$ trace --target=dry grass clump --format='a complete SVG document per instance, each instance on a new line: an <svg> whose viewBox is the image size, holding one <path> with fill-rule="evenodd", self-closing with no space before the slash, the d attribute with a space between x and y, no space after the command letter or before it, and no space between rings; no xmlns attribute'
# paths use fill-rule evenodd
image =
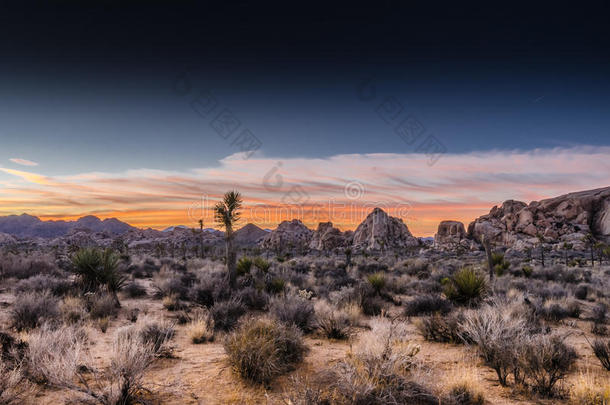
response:
<svg viewBox="0 0 610 405"><path fill-rule="evenodd" d="M54 330L45 326L29 336L27 358L29 371L33 377L50 385L62 389L67 389L75 393L85 402L113 405L134 403L143 391L142 376L155 358L154 345L147 343L142 339L139 328L132 326L122 328L117 331L112 346L109 365L102 369L95 368L86 348L86 335L82 330L72 327L64 327Z"/></svg>
<svg viewBox="0 0 610 405"><path fill-rule="evenodd" d="M214 341L214 321L209 311L200 311L195 314L192 319L186 326L186 333L192 343L197 344Z"/></svg>
<svg viewBox="0 0 610 405"><path fill-rule="evenodd" d="M570 403L574 405L606 405L610 404L610 384L606 378L600 378L587 370L586 372L580 371L570 391Z"/></svg>
<svg viewBox="0 0 610 405"><path fill-rule="evenodd" d="M146 296L147 294L145 287L137 281L135 280L128 283L124 286L122 290L128 297L133 298L138 298Z"/></svg>
<svg viewBox="0 0 610 405"><path fill-rule="evenodd" d="M315 325L317 329L321 334L330 339L346 339L349 337L352 330L352 326L354 326L352 318L348 312L331 304L324 300L320 300L315 303Z"/></svg>
<svg viewBox="0 0 610 405"><path fill-rule="evenodd" d="M81 298L69 296L65 297L59 305L59 309L64 323L69 324L75 324L81 322L86 319L87 313L84 302Z"/></svg>
<svg viewBox="0 0 610 405"><path fill-rule="evenodd" d="M68 278L60 278L46 274L38 274L31 277L19 281L15 286L14 290L17 295L32 291L41 292L47 290L56 295L64 295L73 287L73 283Z"/></svg>
<svg viewBox="0 0 610 405"><path fill-rule="evenodd" d="M86 299L86 304L90 317L95 320L103 318L113 318L118 314L119 308L116 299L110 294L103 292L99 292L95 293L89 293L85 295Z"/></svg>
<svg viewBox="0 0 610 405"><path fill-rule="evenodd" d="M250 319L243 323L232 333L228 336L223 346L228 356L228 360L236 374L248 381L256 383L268 384L276 377L293 369L295 365L301 362L307 349L303 342L300 330L294 325L289 326L273 320L263 320Z"/></svg>
<svg viewBox="0 0 610 405"><path fill-rule="evenodd" d="M371 321L371 330L364 333L360 336L353 349L344 360L338 363L334 371L334 393L339 404L400 404L404 403L413 404L439 404L439 399L429 390L411 378L410 371L414 364L419 347L410 344L407 340L406 324L382 318L377 318Z"/></svg>
<svg viewBox="0 0 610 405"><path fill-rule="evenodd" d="M447 373L448 377L444 380L444 391L446 391L446 398L445 403L453 405L481 405L485 404L484 388L482 385L481 378L474 367L470 367L460 363L459 369L454 369Z"/></svg>
<svg viewBox="0 0 610 405"><path fill-rule="evenodd" d="M17 297L13 305L11 312L11 319L13 327L19 331L33 329L46 322L54 322L60 317L59 306L59 300L46 290L42 292L29 292Z"/></svg>
<svg viewBox="0 0 610 405"><path fill-rule="evenodd" d="M601 364L606 370L610 371L610 338L605 341L601 339L595 339L591 345L591 346L595 355L599 360Z"/></svg>
<svg viewBox="0 0 610 405"><path fill-rule="evenodd" d="M4 362L3 359L0 359L0 404L5 405L12 405L23 404L26 399L32 395L33 391L33 387L26 378L24 371L21 364L14 367L11 367Z"/></svg>

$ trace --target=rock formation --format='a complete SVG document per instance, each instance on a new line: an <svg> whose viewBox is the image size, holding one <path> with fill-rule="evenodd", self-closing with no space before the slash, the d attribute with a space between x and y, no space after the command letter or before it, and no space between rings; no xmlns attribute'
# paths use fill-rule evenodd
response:
<svg viewBox="0 0 610 405"><path fill-rule="evenodd" d="M450 220L444 220L439 224L437 232L434 238L434 242L436 246L456 245L465 240L467 236L464 225L462 222Z"/></svg>
<svg viewBox="0 0 610 405"><path fill-rule="evenodd" d="M598 189L571 193L557 197L533 202L529 204L512 200L505 201L500 207L494 206L489 214L479 217L468 226L468 237L479 241L482 235L486 235L492 242L519 250L534 246L538 241L538 235L542 236L546 243L558 245L564 242L572 243L575 249L584 249L582 239L588 233L592 233L595 238L606 242L610 242L610 187Z"/></svg>
<svg viewBox="0 0 610 405"><path fill-rule="evenodd" d="M54 238L68 235L73 229L86 229L91 232L108 232L114 235L119 235L135 229L129 225L114 218L102 220L93 216L82 217L76 221L43 221L36 217L25 214L20 215L12 215L4 217L0 217L0 232L6 233L17 237L30 238L38 237L47 238Z"/></svg>
<svg viewBox="0 0 610 405"><path fill-rule="evenodd" d="M235 232L234 238L236 245L241 246L252 246L258 244L262 239L268 235L268 232L253 224L249 223Z"/></svg>
<svg viewBox="0 0 610 405"><path fill-rule="evenodd" d="M328 251L345 246L346 241L343 233L337 228L333 227L332 222L319 223L317 230L313 234L308 248L321 251Z"/></svg>
<svg viewBox="0 0 610 405"><path fill-rule="evenodd" d="M295 219L291 221L284 221L274 230L266 235L261 243L261 247L275 252L292 251L294 250L303 251L308 248L313 232L303 224L300 220Z"/></svg>
<svg viewBox="0 0 610 405"><path fill-rule="evenodd" d="M380 208L375 208L357 228L353 236L353 246L357 249L380 250L391 248L401 248L419 245L419 241L410 232L401 219L390 216Z"/></svg>

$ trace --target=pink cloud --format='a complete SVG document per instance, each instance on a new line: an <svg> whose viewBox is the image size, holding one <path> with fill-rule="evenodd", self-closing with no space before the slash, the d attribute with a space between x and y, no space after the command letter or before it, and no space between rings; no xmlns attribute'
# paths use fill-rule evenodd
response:
<svg viewBox="0 0 610 405"><path fill-rule="evenodd" d="M188 213L205 195L211 202L227 190L236 189L243 192L251 218L257 216L261 210L275 210L275 216L265 214L259 225L273 228L290 210L286 208L304 204L303 219L312 227L319 220L335 220L344 228L353 228L361 218L363 210L378 206L401 213L415 235L432 235L440 219L456 219L468 222L506 199L529 201L558 195L573 191L608 186L610 148L572 148L527 151L498 151L462 154L446 154L433 166L428 166L426 156L415 154L360 154L338 155L327 158L274 158L254 157L246 161L235 155L221 160L219 167L194 169L182 172L145 169L114 173L75 173L69 176L49 177L40 174L4 169L0 169L15 176L13 181L5 182L0 197L0 213L20 213L21 209L33 214L74 216L89 213L113 213L126 220L132 218L140 225L164 226L189 221ZM347 184L358 185L357 196L345 192ZM156 212L159 216L158 222L153 221Z"/></svg>
<svg viewBox="0 0 610 405"><path fill-rule="evenodd" d="M8 160L12 161L11 162L24 166L38 166L38 163L33 161L28 160L19 158L12 158Z"/></svg>

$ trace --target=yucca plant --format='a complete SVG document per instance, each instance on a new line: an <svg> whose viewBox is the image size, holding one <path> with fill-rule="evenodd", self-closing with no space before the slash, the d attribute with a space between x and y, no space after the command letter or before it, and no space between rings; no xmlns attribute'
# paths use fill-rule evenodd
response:
<svg viewBox="0 0 610 405"><path fill-rule="evenodd" d="M487 284L484 276L477 273L474 269L466 267L456 272L451 279L446 279L444 285L445 283L444 293L449 299L458 303L470 305L474 303L482 297L486 290Z"/></svg>
<svg viewBox="0 0 610 405"><path fill-rule="evenodd" d="M234 234L234 227L240 219L241 215L239 211L242 207L243 202L240 193L236 191L231 191L224 194L223 200L217 203L214 208L215 220L221 227L225 229L226 254L227 274L228 281L232 289L235 287L236 275L236 255L233 244Z"/></svg>
<svg viewBox="0 0 610 405"><path fill-rule="evenodd" d="M118 268L120 257L111 249L100 250L95 248L83 248L76 252L72 259L73 270L80 279L84 289L87 292L93 292L104 286L114 299L119 307L120 305L117 294L125 285L128 280L127 276L121 274Z"/></svg>
<svg viewBox="0 0 610 405"><path fill-rule="evenodd" d="M246 256L245 256L241 258L240 259L237 263L236 271L238 275L242 276L250 273L251 268L253 264L253 260L250 258Z"/></svg>
<svg viewBox="0 0 610 405"><path fill-rule="evenodd" d="M386 279L383 273L378 272L378 273L373 274L368 276L367 279L369 283L374 290L377 295L379 295L386 284Z"/></svg>

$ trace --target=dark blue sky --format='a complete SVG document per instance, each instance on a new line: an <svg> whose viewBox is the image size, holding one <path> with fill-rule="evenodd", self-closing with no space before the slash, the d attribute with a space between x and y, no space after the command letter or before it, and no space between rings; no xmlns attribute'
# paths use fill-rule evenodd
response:
<svg viewBox="0 0 610 405"><path fill-rule="evenodd" d="M261 153L274 157L323 157L346 153L412 152L416 150L393 132L402 117L412 116L445 145L448 154L497 149L524 150L562 146L610 144L610 35L604 9L513 5L509 8L453 7L413 7L387 1L365 6L265 6L246 3L208 5L186 1L178 5L160 2L101 2L93 6L65 0L26 10L3 6L0 10L0 122L0 162L17 156L39 162L47 175L92 171L115 171L137 168L181 169L209 166L236 150L209 126L214 114L227 107L262 142ZM211 91L219 106L208 118L199 117L188 105L202 91ZM403 107L395 121L386 123L376 109L389 98ZM186 71L192 87L189 95L179 96L172 90L177 76ZM359 84L372 77L376 96L371 100L359 98Z"/></svg>

